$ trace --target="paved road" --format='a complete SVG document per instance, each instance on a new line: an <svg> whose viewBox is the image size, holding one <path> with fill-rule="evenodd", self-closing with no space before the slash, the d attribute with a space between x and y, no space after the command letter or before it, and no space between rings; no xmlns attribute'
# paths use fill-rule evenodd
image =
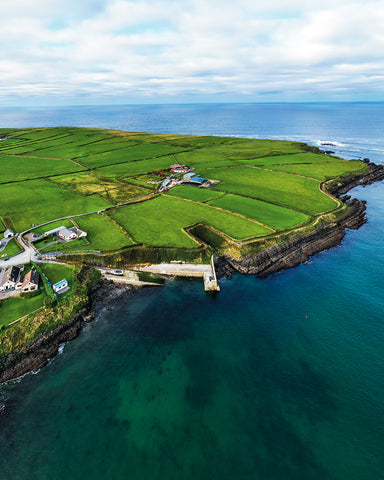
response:
<svg viewBox="0 0 384 480"><path fill-rule="evenodd" d="M17 265L26 264L30 262L31 260L36 261L39 256L31 246L27 245L21 238L20 234L17 239L24 251L23 251L7 260L0 260L0 268L4 267L6 268Z"/></svg>
<svg viewBox="0 0 384 480"><path fill-rule="evenodd" d="M188 276L198 276L202 277L206 273L212 273L212 268L210 264L186 264L163 263L161 264L157 264L141 267L137 267L138 270L161 274L165 275Z"/></svg>

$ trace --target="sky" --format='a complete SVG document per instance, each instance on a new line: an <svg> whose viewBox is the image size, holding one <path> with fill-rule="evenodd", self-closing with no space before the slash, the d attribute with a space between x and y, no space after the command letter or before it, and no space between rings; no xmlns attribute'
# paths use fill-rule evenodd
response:
<svg viewBox="0 0 384 480"><path fill-rule="evenodd" d="M1 0L0 59L0 106L176 103L358 101L384 101L384 1L377 0L197 0Z"/></svg>

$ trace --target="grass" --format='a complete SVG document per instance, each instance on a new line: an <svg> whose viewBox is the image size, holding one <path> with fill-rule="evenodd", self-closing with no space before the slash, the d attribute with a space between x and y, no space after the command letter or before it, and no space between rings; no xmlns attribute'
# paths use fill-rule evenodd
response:
<svg viewBox="0 0 384 480"><path fill-rule="evenodd" d="M43 291L37 296L30 298L26 298L16 297L5 299L0 302L0 327L7 325L12 322L24 316L29 314L42 307L44 304L45 295Z"/></svg>
<svg viewBox="0 0 384 480"><path fill-rule="evenodd" d="M318 154L310 152L294 152L290 154L267 156L264 157L244 159L238 159L238 163L242 164L251 165L269 166L272 165L299 164L319 164L329 162L336 162L345 163L348 161L335 157L331 157L327 155L323 154Z"/></svg>
<svg viewBox="0 0 384 480"><path fill-rule="evenodd" d="M186 186L182 185L173 188L167 192L170 195L199 202L204 202L212 199L217 197L220 193L216 191L211 191L213 190L199 188L191 186Z"/></svg>
<svg viewBox="0 0 384 480"><path fill-rule="evenodd" d="M0 155L0 183L45 177L49 171L49 175L58 174L81 171L84 168L68 160L56 160L16 156Z"/></svg>
<svg viewBox="0 0 384 480"><path fill-rule="evenodd" d="M35 233L40 235L44 235L45 232L49 231L62 226L69 228L71 228L75 225L73 223L70 219L66 219L62 220L56 221L40 227L33 229L33 233Z"/></svg>
<svg viewBox="0 0 384 480"><path fill-rule="evenodd" d="M13 230L20 232L25 230L31 227L33 223L38 225L47 221L71 215L96 211L110 206L112 204L97 195L83 196L75 193L46 180L33 180L16 183L8 184L1 186L2 201L0 207L0 216L4 217L8 222L13 225Z"/></svg>
<svg viewBox="0 0 384 480"><path fill-rule="evenodd" d="M71 175L60 176L52 178L53 181L82 195L89 195L96 194L104 199L114 205L125 202L134 198L146 195L152 189L146 189L139 185L133 185L121 180L104 177L96 172L92 171Z"/></svg>
<svg viewBox="0 0 384 480"><path fill-rule="evenodd" d="M203 204L198 204L174 197L168 196L159 196L154 199L118 208L111 216L128 231L135 242L158 246L178 246L191 247L197 244L182 229L199 222L211 225L226 234L236 239L240 239L272 233L271 231L260 225L244 218L214 208Z"/></svg>
<svg viewBox="0 0 384 480"><path fill-rule="evenodd" d="M21 249L16 242L14 238L13 238L8 241L8 242L6 247L1 251L0 252L0 258L10 257L17 254L21 251Z"/></svg>
<svg viewBox="0 0 384 480"><path fill-rule="evenodd" d="M310 217L300 212L261 201L251 198L238 196L238 195L227 194L216 199L209 201L209 204L241 214L247 217L252 218L264 224L277 230L292 228L307 221Z"/></svg>
<svg viewBox="0 0 384 480"><path fill-rule="evenodd" d="M287 165L271 166L270 169L302 175L318 179L318 180L323 181L331 179L348 174L361 172L368 169L367 165L363 164L359 161L355 160L344 162L334 162L319 164Z"/></svg>
<svg viewBox="0 0 384 480"><path fill-rule="evenodd" d="M367 166L357 161L348 161L318 153L315 149L296 142L228 137L195 136L130 132L70 127L48 128L0 129L7 137L0 145L0 216L11 229L20 232L39 224L59 218L97 211L147 195L158 188L146 182L160 180L163 171L176 162L185 163L196 167L196 174L221 182L210 190L181 186L158 198L117 209L112 217L122 226L122 230L107 217L94 215L78 219L79 226L88 232L90 245L82 245L83 241L47 248L108 251L121 248L134 242L157 246L193 247L197 244L182 229L200 222L213 227L233 238L241 239L269 234L272 230L288 229L306 221L309 217L335 208L338 204L319 190L320 182L330 178L338 178L348 173L361 171ZM42 233L56 226L71 226L71 221L62 220L36 231ZM215 243L222 245L220 238ZM0 231L6 228L0 224Z"/></svg>
<svg viewBox="0 0 384 480"><path fill-rule="evenodd" d="M87 239L90 243L90 245L76 248L76 251L85 251L90 249L94 250L107 251L119 249L125 246L132 245L132 241L122 229L111 220L108 216L95 214L96 215L90 215L78 218L76 221L81 229L87 232Z"/></svg>
<svg viewBox="0 0 384 480"><path fill-rule="evenodd" d="M171 164L175 163L174 158L170 156L165 156L163 157L150 159L131 162L127 162L115 165L110 165L103 167L98 168L98 172L102 175L107 177L118 178L131 176L148 173L159 170L168 168Z"/></svg>
<svg viewBox="0 0 384 480"><path fill-rule="evenodd" d="M66 279L70 288L74 288L76 286L75 273L75 267L70 265L52 264L42 264L41 268L43 272L47 277L49 282L53 285L62 280Z"/></svg>
<svg viewBox="0 0 384 480"><path fill-rule="evenodd" d="M215 190L247 196L272 203L291 208L310 214L315 214L327 211L337 206L337 202L327 196L319 190L319 182L314 180L284 173L243 166L241 167L214 169L205 170L200 168L198 173L203 176L209 172L210 177L221 180L221 183L214 187Z"/></svg>

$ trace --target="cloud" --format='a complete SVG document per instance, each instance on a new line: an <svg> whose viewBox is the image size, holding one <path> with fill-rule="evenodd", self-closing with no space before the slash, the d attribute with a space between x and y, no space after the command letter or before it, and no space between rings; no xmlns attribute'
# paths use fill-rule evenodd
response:
<svg viewBox="0 0 384 480"><path fill-rule="evenodd" d="M325 0L321 2L309 0L277 0L270 2L215 0L75 0L41 0L37 3L29 0L2 0L2 28L0 32L0 100L4 103L18 99L20 104L26 101L42 102L55 99L60 103L70 98L76 103L88 95L95 102L103 103L111 98L122 102L171 101L222 96L228 100L277 100L340 99L340 91L346 99L382 98L384 87L382 79L384 40L382 29L384 18L384 6L381 1L356 2Z"/></svg>

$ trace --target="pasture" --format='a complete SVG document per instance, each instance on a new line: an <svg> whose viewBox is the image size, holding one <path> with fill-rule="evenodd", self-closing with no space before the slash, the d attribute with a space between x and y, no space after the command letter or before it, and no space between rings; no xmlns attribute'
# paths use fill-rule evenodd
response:
<svg viewBox="0 0 384 480"><path fill-rule="evenodd" d="M192 202L175 197L167 196L159 196L150 200L117 208L111 217L119 223L130 235L136 243L144 243L148 245L165 246L176 246L191 247L196 246L195 241L185 233L182 229L199 222L210 225L227 235L235 239L240 240L250 237L270 234L271 230L249 220L207 205Z"/></svg>
<svg viewBox="0 0 384 480"><path fill-rule="evenodd" d="M275 165L268 167L271 169L283 172L287 172L314 178L320 181L324 181L353 173L356 173L364 171L368 168L367 165L359 161L349 161L347 162L332 162L311 164L279 165L280 166Z"/></svg>
<svg viewBox="0 0 384 480"><path fill-rule="evenodd" d="M293 228L337 207L339 203L322 192L320 186L322 181L361 171L368 167L360 161L348 161L318 153L314 149L299 143L273 140L143 133L69 127L48 128L0 129L2 135L6 134L7 138L0 142L0 216L11 229L20 232L42 223L64 217L99 211L128 201L143 198L157 190L158 186L147 182L160 182L172 163L184 163L196 168L196 174L221 182L209 189L202 189L186 186L177 187L146 201L115 208L106 214L79 217L74 220L88 233L89 245L82 245L83 240L55 248L62 249L112 251L136 243L158 246L194 247L197 242L182 229L198 223L210 226L237 241L271 234L276 231ZM41 233L56 226L71 226L71 220L60 220L35 231ZM199 227L210 235L213 231ZM0 224L0 232L6 228Z"/></svg>
<svg viewBox="0 0 384 480"><path fill-rule="evenodd" d="M39 295L32 298L25 299L21 297L16 297L5 299L0 302L0 327L5 326L14 321L22 317L31 313L40 308L44 305L44 300L46 297L44 291L41 291Z"/></svg>
<svg viewBox="0 0 384 480"><path fill-rule="evenodd" d="M61 187L47 180L31 180L21 182L1 185L2 201L0 205L0 216L4 217L9 224L12 225L14 231L21 232L32 227L32 223L38 225L45 222L59 218L76 214L92 212L112 205L98 195L83 196Z"/></svg>
<svg viewBox="0 0 384 480"><path fill-rule="evenodd" d="M214 190L242 195L269 202L278 205L291 208L305 213L316 214L335 208L337 206L337 202L326 195L319 190L319 182L311 179L294 175L257 168L242 166L242 167L211 169L207 170L203 169L198 170L199 174L220 180L222 182L214 187Z"/></svg>
<svg viewBox="0 0 384 480"><path fill-rule="evenodd" d="M178 197L202 203L217 197L222 194L219 192L208 189L203 189L191 186L180 185L168 191L167 194Z"/></svg>
<svg viewBox="0 0 384 480"><path fill-rule="evenodd" d="M207 202L211 205L240 214L258 221L276 230L281 230L294 227L307 221L311 218L310 217L300 212L262 201L247 197L243 197L238 195L227 194Z"/></svg>

